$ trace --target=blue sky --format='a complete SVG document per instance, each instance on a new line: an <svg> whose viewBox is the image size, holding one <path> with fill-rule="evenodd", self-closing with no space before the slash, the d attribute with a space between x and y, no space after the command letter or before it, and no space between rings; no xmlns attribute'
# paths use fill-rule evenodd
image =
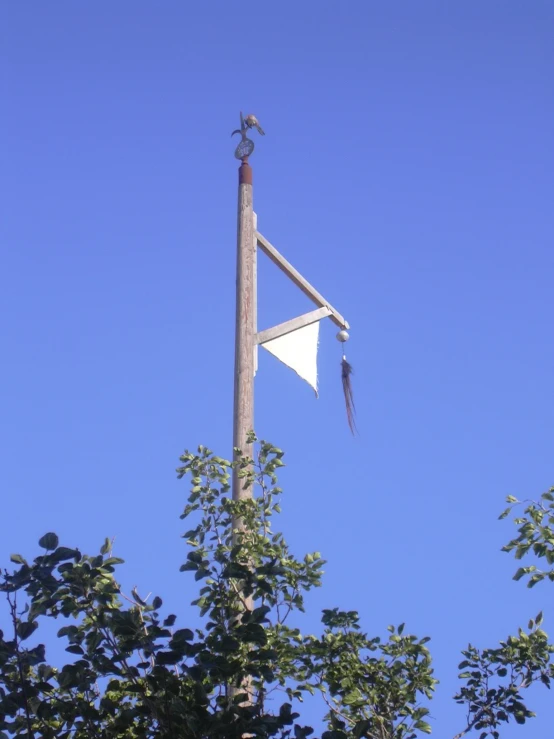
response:
<svg viewBox="0 0 554 739"><path fill-rule="evenodd" d="M186 621L194 591L190 577L177 572L186 555L179 518L187 488L173 474L182 449L204 443L226 455L231 448L237 162L233 157L239 110L256 113L266 131L252 158L259 230L348 318L360 437L348 432L340 386L340 348L329 320L320 330L320 400L293 373L264 352L256 382L256 431L286 450L282 527L298 554L319 549L328 560L323 590L310 597L306 629L316 630L321 607L357 608L368 633L381 635L392 621L431 638L440 685L432 711L435 736L450 737L464 726L464 712L452 702L460 651L465 645L492 646L544 608L546 629L554 633L553 596L547 585L531 592L510 580L516 564L498 550L513 532L510 523L496 521L507 494L536 497L553 483L552 342L554 55L554 8L550 2L359 2L204 3L166 2L4 3L0 12L2 198L0 319L3 349L0 382L2 520L1 563L15 550L32 556L39 535L55 529L66 545L94 551L106 536L115 536L117 554L125 557L124 584L159 593ZM259 323L262 329L309 309L310 303L260 256ZM549 696L540 690L529 699L540 716L530 727L503 729L502 738L547 734Z"/></svg>

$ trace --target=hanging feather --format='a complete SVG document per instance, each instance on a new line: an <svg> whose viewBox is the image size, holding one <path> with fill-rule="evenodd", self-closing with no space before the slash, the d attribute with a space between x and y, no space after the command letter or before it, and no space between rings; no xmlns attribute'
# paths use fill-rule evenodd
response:
<svg viewBox="0 0 554 739"><path fill-rule="evenodd" d="M355 419L356 410L355 409L351 379L353 372L352 366L348 362L345 355L343 355L341 366L342 382L345 401L348 425L353 435L357 434L357 429Z"/></svg>

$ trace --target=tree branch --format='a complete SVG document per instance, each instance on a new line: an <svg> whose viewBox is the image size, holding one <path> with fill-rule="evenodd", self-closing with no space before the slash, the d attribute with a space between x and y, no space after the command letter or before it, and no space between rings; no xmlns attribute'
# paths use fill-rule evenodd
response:
<svg viewBox="0 0 554 739"><path fill-rule="evenodd" d="M25 687L25 681L19 645L19 637L17 631L17 594L14 592L13 602L8 591L6 594L10 608L14 633L14 641L18 671L20 679L26 717L27 729L29 737L33 736L32 722L31 719L27 695Z"/></svg>

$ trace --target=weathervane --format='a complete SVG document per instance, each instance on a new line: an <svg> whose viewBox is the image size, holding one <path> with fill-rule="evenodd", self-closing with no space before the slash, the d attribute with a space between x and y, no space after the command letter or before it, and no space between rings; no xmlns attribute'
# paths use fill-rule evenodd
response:
<svg viewBox="0 0 554 739"><path fill-rule="evenodd" d="M241 135L241 141L238 145L235 151L235 157L240 160L246 163L249 157L254 150L255 146L254 141L246 137L246 132L251 129L255 128L261 135L265 135L265 133L259 124L258 120L253 114L249 114L244 119L242 112L240 113L241 123L241 128L232 132L231 137L237 133Z"/></svg>

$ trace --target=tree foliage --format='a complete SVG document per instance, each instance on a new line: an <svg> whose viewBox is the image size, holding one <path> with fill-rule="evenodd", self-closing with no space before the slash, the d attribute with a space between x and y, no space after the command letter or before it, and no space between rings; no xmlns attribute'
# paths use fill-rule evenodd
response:
<svg viewBox="0 0 554 739"><path fill-rule="evenodd" d="M436 684L427 643L429 639L407 633L403 624L389 627L386 639L364 633L357 612L324 609L320 634L302 634L295 622L295 613L304 610L304 594L321 584L323 560L319 551L297 558L272 523L280 508L281 489L277 485L276 471L283 465L281 449L260 441L255 461L238 455L233 464L204 447L181 457L178 477L190 476L191 488L182 517L190 527L184 535L189 551L180 569L193 577L199 591L193 603L200 611L202 629L179 626L176 615L164 613L161 597L142 598L136 590L125 596L114 574L122 560L114 556L109 538L94 557L61 545L53 532L38 541L43 552L30 561L18 554L12 555L13 569L4 571L0 588L6 597L8 629L0 633L0 738L199 739L206 737L232 739L244 736L304 739L315 731L301 722L298 707L308 693L322 699L323 739L411 739L431 733L427 709ZM462 685L454 700L467 706L467 725L457 737L476 732L480 737L499 737L498 727L512 719L521 724L534 715L523 702L522 692L535 681L550 686L552 650L538 615L528 626L493 649L479 650L469 644L460 663ZM528 506L519 520L519 537L504 547L519 558L531 550L552 565L554 537L553 490ZM56 619L62 624L57 633L68 655L66 665L51 665L37 636L44 619ZM234 502L229 495L232 471L236 466L244 486L254 490L254 497ZM554 577L531 566L515 576Z"/></svg>
<svg viewBox="0 0 554 739"><path fill-rule="evenodd" d="M511 512L514 507L520 508L525 505L523 515L514 518L514 522L518 527L518 536L513 539L502 549L506 552L513 552L516 559L520 560L529 555L535 555L536 561L545 560L546 569L542 569L533 564L518 569L514 576L514 580L526 579L529 588L546 579L554 583L554 487L542 494L539 501L528 501L522 502L513 496L508 496L507 501L511 505L501 514L500 518L506 518Z"/></svg>

